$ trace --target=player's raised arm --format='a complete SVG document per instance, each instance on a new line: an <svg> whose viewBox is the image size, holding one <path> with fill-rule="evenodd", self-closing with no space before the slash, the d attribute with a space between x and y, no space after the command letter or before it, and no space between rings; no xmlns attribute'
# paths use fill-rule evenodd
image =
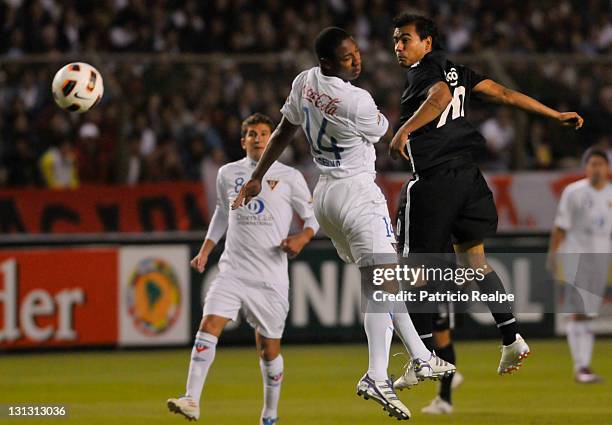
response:
<svg viewBox="0 0 612 425"><path fill-rule="evenodd" d="M231 209L236 209L242 205L247 203L254 197L258 195L261 190L261 180L272 164L277 160L293 138L299 126L291 123L283 116L280 123L276 128L271 136L267 146L252 175L250 180L242 187L238 195L231 205Z"/></svg>
<svg viewBox="0 0 612 425"><path fill-rule="evenodd" d="M413 115L400 128L395 135L390 145L390 154L395 159L399 158L400 156L409 161L410 160L405 151L405 147L407 143L409 135L413 132L426 125L441 115L453 98L447 85L444 81L439 81L431 86L428 91L428 95L425 101Z"/></svg>
<svg viewBox="0 0 612 425"><path fill-rule="evenodd" d="M475 93L489 101L518 108L527 112L537 114L557 121L560 125L567 126L571 126L577 129L581 128L585 120L576 112L559 112L524 94L506 87L490 79L485 79L476 85L473 90Z"/></svg>

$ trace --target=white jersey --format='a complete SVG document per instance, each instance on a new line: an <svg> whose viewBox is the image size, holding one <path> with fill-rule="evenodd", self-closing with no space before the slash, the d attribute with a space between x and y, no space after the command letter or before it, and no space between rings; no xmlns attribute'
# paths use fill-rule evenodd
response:
<svg viewBox="0 0 612 425"><path fill-rule="evenodd" d="M323 75L317 66L299 74L293 82L291 92L280 112L294 125L301 125L307 137L314 161L321 173L337 178L347 177L366 172L375 174L375 149L373 145L385 134L388 128L388 121L379 111L371 95L366 91L338 78Z"/></svg>
<svg viewBox="0 0 612 425"><path fill-rule="evenodd" d="M261 281L277 286L276 290L282 294L287 294L289 281L288 277L287 256L280 248L280 242L288 236L294 209L304 221L304 228L309 227L316 233L319 227L314 215L311 195L304 178L300 172L295 169L277 162L272 165L262 180L262 189L260 194L246 205L231 211L230 206L242 187L249 179L257 163L246 156L241 160L227 164L220 168L216 180L217 201L215 210L206 237L217 244L227 230L225 248L219 263L221 273L244 279Z"/></svg>
<svg viewBox="0 0 612 425"><path fill-rule="evenodd" d="M556 226L566 231L566 237L560 249L561 253L612 253L612 185L608 183L603 190L597 190L590 185L587 178L567 185L562 194L555 222Z"/></svg>

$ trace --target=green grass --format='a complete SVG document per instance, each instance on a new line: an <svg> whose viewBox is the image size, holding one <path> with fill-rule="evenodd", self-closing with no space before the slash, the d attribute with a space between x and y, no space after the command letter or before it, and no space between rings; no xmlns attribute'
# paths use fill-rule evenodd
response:
<svg viewBox="0 0 612 425"><path fill-rule="evenodd" d="M0 423L100 424L122 425L137 424L184 424L184 418L169 413L165 406L165 399L183 393L189 354L189 349L167 351L144 350L127 352L36 354L3 356L0 360L0 404L20 403L67 404L71 412L67 419L0 419ZM604 384L579 386L573 382L568 348L563 340L530 341L533 354L517 375L500 377L495 374L499 355L495 341L458 343L458 365L465 378L464 384L455 393L455 414L445 417L428 417L419 411L434 396L435 383L425 383L414 389L401 392L400 396L413 412L412 423L427 424L513 425L526 424L612 424L612 340L597 340L593 367L608 380ZM379 406L370 401L366 402L355 395L355 384L364 372L367 362L366 345L344 345L340 346L295 346L284 349L286 368L280 410L282 425L321 424L389 424L397 422L385 416ZM203 394L201 424L257 424L261 403L261 378L254 349L220 347ZM391 372L399 373L402 360L393 358Z"/></svg>

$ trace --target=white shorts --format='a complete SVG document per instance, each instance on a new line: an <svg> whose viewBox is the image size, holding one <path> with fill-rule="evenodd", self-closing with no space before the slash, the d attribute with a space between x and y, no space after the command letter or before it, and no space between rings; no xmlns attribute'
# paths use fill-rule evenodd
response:
<svg viewBox="0 0 612 425"><path fill-rule="evenodd" d="M212 282L206 294L203 309L203 316L214 315L236 320L241 309L248 323L258 332L266 338L278 339L282 337L289 308L288 296L283 296L277 292L271 284L259 281L253 281L226 275L220 273Z"/></svg>
<svg viewBox="0 0 612 425"><path fill-rule="evenodd" d="M567 312L584 314L590 316L597 316L601 307L605 294L608 278L608 270L610 258L609 254L577 253L564 253L557 256L562 260L564 280L566 282L565 295L565 308Z"/></svg>
<svg viewBox="0 0 612 425"><path fill-rule="evenodd" d="M385 197L374 181L374 175L364 173L352 177L338 179L324 175L320 177L314 192L314 209L315 215L321 227L331 239L341 259L348 263L356 263L361 267L382 264L392 264L397 262L396 247L396 240Z"/></svg>

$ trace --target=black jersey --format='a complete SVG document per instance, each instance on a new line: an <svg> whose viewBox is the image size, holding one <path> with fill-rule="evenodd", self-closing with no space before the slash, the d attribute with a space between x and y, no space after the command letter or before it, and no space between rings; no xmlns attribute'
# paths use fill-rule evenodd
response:
<svg viewBox="0 0 612 425"><path fill-rule="evenodd" d="M406 76L407 80L401 99L401 115L400 120L402 125L416 112L427 97L429 88L440 80L447 83L453 97L451 102L442 114L430 123L415 131L409 136L408 151L412 161L413 169L418 172L440 164L458 156L465 155L485 147L485 139L478 131L466 118L466 113L473 87L486 78L463 65L456 65L446 58L445 51L435 51L427 54L421 61L408 68Z"/></svg>

